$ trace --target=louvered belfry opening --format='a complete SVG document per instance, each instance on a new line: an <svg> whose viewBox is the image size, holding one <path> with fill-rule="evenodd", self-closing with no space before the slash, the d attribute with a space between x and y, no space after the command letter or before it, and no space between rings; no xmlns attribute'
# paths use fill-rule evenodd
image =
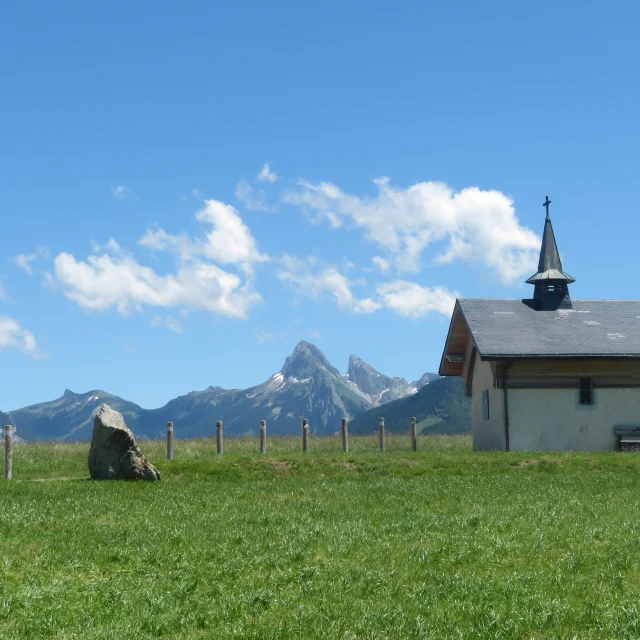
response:
<svg viewBox="0 0 640 640"><path fill-rule="evenodd" d="M567 284L562 282L552 284L536 284L534 290L534 294L533 298L536 303L535 307L539 310L572 309L571 298Z"/></svg>
<svg viewBox="0 0 640 640"><path fill-rule="evenodd" d="M571 309L572 305L568 285L576 280L573 277L563 272L559 254L549 214L549 206L551 202L547 197L544 205L547 210L537 273L530 277L526 282L534 285L533 307L538 310Z"/></svg>

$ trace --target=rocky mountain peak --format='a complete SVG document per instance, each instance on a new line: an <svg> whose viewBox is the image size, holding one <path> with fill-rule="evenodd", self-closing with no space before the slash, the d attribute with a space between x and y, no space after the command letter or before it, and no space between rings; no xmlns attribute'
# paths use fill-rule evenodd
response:
<svg viewBox="0 0 640 640"><path fill-rule="evenodd" d="M348 376L349 381L354 383L364 392L371 395L376 395L393 386L395 381L380 373L373 367L357 356L351 355L349 359Z"/></svg>
<svg viewBox="0 0 640 640"><path fill-rule="evenodd" d="M97 399L100 397L108 396L109 394L99 389L93 390L83 393L77 393L72 391L66 388L63 395L63 399L68 400L80 401L85 400L92 400Z"/></svg>
<svg viewBox="0 0 640 640"><path fill-rule="evenodd" d="M321 351L314 345L305 341L300 341L291 355L286 360L281 372L286 378L293 377L300 379L308 378L319 370L325 369L334 375L339 376L339 372L331 364Z"/></svg>
<svg viewBox="0 0 640 640"><path fill-rule="evenodd" d="M419 380L414 383L417 389L421 389L422 387L439 378L439 374L433 373L428 372L424 374Z"/></svg>

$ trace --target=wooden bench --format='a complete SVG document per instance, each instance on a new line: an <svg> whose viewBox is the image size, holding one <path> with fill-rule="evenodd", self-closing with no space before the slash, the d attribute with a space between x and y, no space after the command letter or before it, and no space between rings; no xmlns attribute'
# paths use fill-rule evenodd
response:
<svg viewBox="0 0 640 640"><path fill-rule="evenodd" d="M623 451L632 451L640 449L640 426L614 426L614 431L617 441L617 449Z"/></svg>

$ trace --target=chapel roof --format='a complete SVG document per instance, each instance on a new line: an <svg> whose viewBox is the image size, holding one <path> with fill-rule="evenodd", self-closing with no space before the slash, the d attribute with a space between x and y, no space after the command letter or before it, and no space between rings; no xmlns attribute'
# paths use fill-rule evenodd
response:
<svg viewBox="0 0 640 640"><path fill-rule="evenodd" d="M537 310L526 300L460 299L455 306L462 314L481 357L488 358L555 357L574 356L640 357L640 300L573 300L571 309Z"/></svg>

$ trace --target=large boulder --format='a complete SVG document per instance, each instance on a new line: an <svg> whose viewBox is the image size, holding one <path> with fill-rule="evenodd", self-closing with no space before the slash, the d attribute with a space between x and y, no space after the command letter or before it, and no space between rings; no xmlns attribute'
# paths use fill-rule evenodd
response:
<svg viewBox="0 0 640 640"><path fill-rule="evenodd" d="M112 409L106 404L102 404L99 408L95 417L92 440L88 460L88 465L91 478L95 480L110 479L137 479L151 481L160 480L160 475L158 471L139 450L132 432L125 424L122 414Z"/></svg>

